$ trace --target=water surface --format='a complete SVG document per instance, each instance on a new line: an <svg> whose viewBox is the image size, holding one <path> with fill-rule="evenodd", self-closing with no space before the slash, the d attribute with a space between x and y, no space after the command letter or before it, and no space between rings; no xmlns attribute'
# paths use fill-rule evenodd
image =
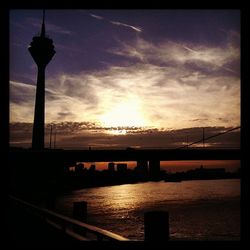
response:
<svg viewBox="0 0 250 250"><path fill-rule="evenodd" d="M114 186L93 188L77 190L58 198L57 203L57 209L67 215L72 216L73 202L78 201L84 201L88 202L88 223L98 226L134 240L143 240L144 232L143 216L145 211L159 210L168 211L170 218L170 240L240 240L240 179L234 179L232 180L205 180L176 182L150 182L134 184L127 184Z"/></svg>

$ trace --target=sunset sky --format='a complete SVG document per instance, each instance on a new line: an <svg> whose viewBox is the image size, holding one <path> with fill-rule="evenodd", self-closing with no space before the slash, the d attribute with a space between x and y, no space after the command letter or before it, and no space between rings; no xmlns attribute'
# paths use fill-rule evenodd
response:
<svg viewBox="0 0 250 250"><path fill-rule="evenodd" d="M240 11L236 10L79 10L46 10L46 34L53 39L56 53L46 70L46 124L56 124L57 137L56 146L62 148L107 147L177 147L201 138L203 127L207 136L222 132L230 128L240 126ZM34 36L40 33L42 10L10 10L10 145L30 147L33 123L37 67L27 49ZM240 130L208 141L207 145L238 147ZM46 142L48 146L50 126L46 126Z"/></svg>

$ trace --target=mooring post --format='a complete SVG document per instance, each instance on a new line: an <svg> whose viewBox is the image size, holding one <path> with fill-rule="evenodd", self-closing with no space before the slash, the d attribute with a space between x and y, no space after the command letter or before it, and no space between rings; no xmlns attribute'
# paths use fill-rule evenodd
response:
<svg viewBox="0 0 250 250"><path fill-rule="evenodd" d="M87 202L83 201L79 202L74 202L73 205L73 218L78 220L82 222L86 222L87 220Z"/></svg>
<svg viewBox="0 0 250 250"><path fill-rule="evenodd" d="M52 195L49 195L46 199L46 203L45 205L48 210L55 210L56 202L56 197Z"/></svg>
<svg viewBox="0 0 250 250"><path fill-rule="evenodd" d="M73 218L82 222L86 223L87 221L87 202L83 201L79 201L81 202L74 202L73 205ZM74 231L81 234L85 236L86 234L86 230L82 228L74 227Z"/></svg>
<svg viewBox="0 0 250 250"><path fill-rule="evenodd" d="M167 211L149 211L151 212L146 212L144 215L144 240L147 241L168 241L169 239L169 215Z"/></svg>
<svg viewBox="0 0 250 250"><path fill-rule="evenodd" d="M45 195L45 207L49 210L55 210L56 204L57 190L56 192L57 186L56 181L52 179L51 179L46 182L46 186L44 191Z"/></svg>

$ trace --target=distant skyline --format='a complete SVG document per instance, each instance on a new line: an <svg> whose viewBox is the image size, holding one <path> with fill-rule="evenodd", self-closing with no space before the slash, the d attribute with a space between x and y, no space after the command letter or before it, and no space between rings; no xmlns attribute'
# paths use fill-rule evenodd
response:
<svg viewBox="0 0 250 250"><path fill-rule="evenodd" d="M207 135L224 131L228 128L240 126L240 10L81 10L77 10L46 10L46 33L54 42L56 54L46 70L46 123L57 123L57 146L64 148L103 147L107 146L116 147L136 146L140 147L155 147L180 146L201 138L202 128L205 127ZM10 10L10 145L30 147L31 139L31 129L34 116L34 109L36 78L36 67L27 49L34 35L39 34L42 18L42 10ZM213 145L219 146L223 144L231 147L240 146L240 133L237 131L212 141ZM46 139L48 145L49 129L48 125Z"/></svg>
<svg viewBox="0 0 250 250"><path fill-rule="evenodd" d="M200 168L201 164L204 168L224 168L228 172L233 172L237 171L240 166L240 160L188 160L182 161L161 161L161 170L164 170L170 173L185 171L193 169ZM84 166L87 170L93 164L95 165L97 170L107 170L108 168L108 162L83 162ZM135 169L133 168L137 166L137 164L135 161L127 162L126 161L128 169ZM123 162L115 162L115 164L120 163L125 163Z"/></svg>

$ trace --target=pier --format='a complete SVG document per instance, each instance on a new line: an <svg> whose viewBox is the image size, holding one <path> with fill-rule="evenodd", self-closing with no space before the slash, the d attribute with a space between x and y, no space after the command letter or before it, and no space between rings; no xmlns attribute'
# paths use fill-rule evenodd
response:
<svg viewBox="0 0 250 250"><path fill-rule="evenodd" d="M41 243L44 244L49 242L56 245L73 244L85 241L128 241L128 239L119 235L83 222L78 219L74 219L57 213L51 210L46 209L30 203L13 196L9 196L9 237L13 244L17 244L24 243L30 245Z"/></svg>

